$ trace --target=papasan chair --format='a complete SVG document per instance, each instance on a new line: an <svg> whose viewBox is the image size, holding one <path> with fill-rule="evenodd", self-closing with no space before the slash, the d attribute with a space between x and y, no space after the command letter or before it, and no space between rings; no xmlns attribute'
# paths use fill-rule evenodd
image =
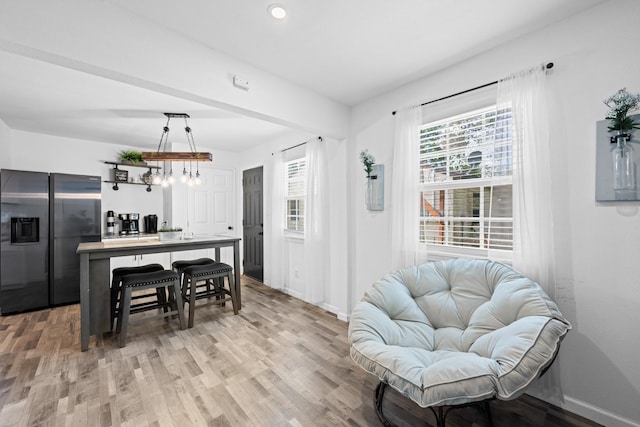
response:
<svg viewBox="0 0 640 427"><path fill-rule="evenodd" d="M432 409L439 427L444 427L447 412L454 407L483 402L491 423L488 401L494 399L509 400L519 397L533 381L546 371L555 358L562 340L572 327L538 284L503 264L485 260L453 259L414 266L389 274L374 284L355 307L350 320L348 333L351 357L357 364L381 380L374 394L377 416L386 425L390 425L381 410L385 387L390 386L422 407Z"/></svg>

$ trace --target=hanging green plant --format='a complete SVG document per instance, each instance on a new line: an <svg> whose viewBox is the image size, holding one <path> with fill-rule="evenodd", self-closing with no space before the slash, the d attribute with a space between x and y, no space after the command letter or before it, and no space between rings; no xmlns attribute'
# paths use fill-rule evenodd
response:
<svg viewBox="0 0 640 427"><path fill-rule="evenodd" d="M137 151L131 150L124 150L119 153L119 156L120 162L125 163L133 163L131 164L145 163L142 157L142 153Z"/></svg>

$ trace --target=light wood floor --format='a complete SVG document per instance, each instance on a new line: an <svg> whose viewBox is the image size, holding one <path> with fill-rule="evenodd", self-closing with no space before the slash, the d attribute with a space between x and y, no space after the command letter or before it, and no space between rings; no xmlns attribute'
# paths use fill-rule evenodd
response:
<svg viewBox="0 0 640 427"><path fill-rule="evenodd" d="M91 341L89 352L79 352L79 307L75 305L0 318L0 426L205 426L325 426L344 425L379 426L373 407L373 391L378 382L350 361L346 325L331 314L248 279L243 279L243 309L234 317L230 303L225 307L211 305L196 310L196 326L182 332L175 323L156 319L131 324L127 347L120 349L113 335ZM495 426L592 426L597 425L526 396L511 402L491 402ZM385 413L398 426L431 425L434 419L430 411L421 409L390 389L385 396ZM482 426L487 424L482 412L473 407L452 411L447 420L447 426Z"/></svg>

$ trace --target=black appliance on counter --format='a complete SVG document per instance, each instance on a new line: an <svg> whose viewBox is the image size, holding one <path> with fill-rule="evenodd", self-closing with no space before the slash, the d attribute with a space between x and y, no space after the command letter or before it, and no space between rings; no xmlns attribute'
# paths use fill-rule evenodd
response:
<svg viewBox="0 0 640 427"><path fill-rule="evenodd" d="M90 176L21 171L2 169L0 173L0 314L2 315L65 304L79 302L79 256L75 253L79 243L101 241L101 179L97 176Z"/></svg>
<svg viewBox="0 0 640 427"><path fill-rule="evenodd" d="M158 219L157 215L153 214L149 215L146 215L144 218L145 229L145 233L157 233L158 231Z"/></svg>
<svg viewBox="0 0 640 427"><path fill-rule="evenodd" d="M125 213L123 214L118 214L118 217L121 221L121 228L119 234L122 235L135 235L139 234L139 213Z"/></svg>

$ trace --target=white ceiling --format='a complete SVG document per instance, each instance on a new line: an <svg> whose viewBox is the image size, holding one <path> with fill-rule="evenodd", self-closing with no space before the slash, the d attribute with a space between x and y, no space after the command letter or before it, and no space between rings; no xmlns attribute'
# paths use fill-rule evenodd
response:
<svg viewBox="0 0 640 427"><path fill-rule="evenodd" d="M597 0L378 0L215 0L197 0L186 2L171 0L110 0L111 2L144 18L188 36L212 48L248 62L347 105L353 105L426 74L440 69L522 35L562 20L601 1ZM266 15L270 3L282 3L290 12L284 21L273 20Z"/></svg>
<svg viewBox="0 0 640 427"><path fill-rule="evenodd" d="M129 12L132 19L142 19L271 73L346 105L351 106L498 45L566 18L603 1L599 0L324 0L318 1L276 0L287 7L289 14L284 21L275 21L266 14L271 0L192 0L187 2L162 0L101 0ZM163 112L189 112L196 143L229 151L242 151L264 140L292 132L282 126L104 78L7 52L0 51L0 116L10 128L56 135L151 147L157 145L164 122ZM215 117L215 127L198 125Z"/></svg>
<svg viewBox="0 0 640 427"><path fill-rule="evenodd" d="M293 138L307 138L304 133L292 131L280 125L230 112L134 86L17 55L0 51L0 116L9 128L66 137L157 149L166 119L164 112L189 113L189 122L197 148L206 147L238 152L248 149L265 140L288 134ZM187 144L187 140L184 131L184 120L172 119L171 124L170 141ZM211 119L215 119L215 126L211 126Z"/></svg>

